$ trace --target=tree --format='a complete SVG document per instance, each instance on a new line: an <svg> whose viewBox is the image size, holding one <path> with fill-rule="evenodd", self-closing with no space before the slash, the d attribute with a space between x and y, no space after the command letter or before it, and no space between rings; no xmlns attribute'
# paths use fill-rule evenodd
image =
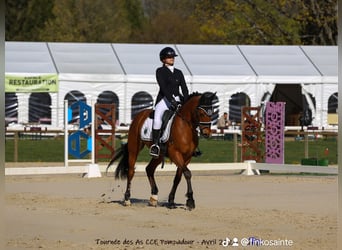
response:
<svg viewBox="0 0 342 250"><path fill-rule="evenodd" d="M128 42L132 30L131 25L127 17L127 11L125 8L125 1L115 0L88 1L86 0L57 0L53 8L53 12L54 18L48 20L40 34L40 39L46 41L80 42Z"/></svg>
<svg viewBox="0 0 342 250"><path fill-rule="evenodd" d="M306 0L301 1L295 0L202 0L197 2L194 14L200 26L200 38L201 42L240 44L304 44L337 45L337 0L331 0L324 1Z"/></svg>
<svg viewBox="0 0 342 250"><path fill-rule="evenodd" d="M225 0L213 0L209 1L203 0L196 5L195 14L199 21L201 32L201 39L203 42L212 40L216 43L243 44L293 44L300 43L299 30L299 24L289 16L285 15L279 8L277 1L257 0L235 0L231 1Z"/></svg>
<svg viewBox="0 0 342 250"><path fill-rule="evenodd" d="M44 27L44 23L51 17L52 8L54 4L53 0L49 1L43 0L6 0L5 3L6 10L5 13L5 39L8 41L32 41L39 40L39 34L40 30Z"/></svg>
<svg viewBox="0 0 342 250"><path fill-rule="evenodd" d="M141 42L152 43L197 43L199 34L198 25L196 21L192 16L192 15L196 0L179 1L175 0L163 0L159 1L151 0L143 0L143 8L145 16L144 25L140 33L136 38Z"/></svg>
<svg viewBox="0 0 342 250"><path fill-rule="evenodd" d="M303 44L314 45L337 45L337 1L335 0L316 1L314 0L305 0L300 2L300 6L297 7L301 9L301 14L298 20L302 25L302 28L300 33Z"/></svg>
<svg viewBox="0 0 342 250"><path fill-rule="evenodd" d="M83 0L6 0L6 41L50 41L73 42L137 42L154 43L225 44L292 44L337 45L337 0L318 1L314 0L191 0L184 1L174 0L131 0L127 1L117 0L99 0L95 1Z"/></svg>

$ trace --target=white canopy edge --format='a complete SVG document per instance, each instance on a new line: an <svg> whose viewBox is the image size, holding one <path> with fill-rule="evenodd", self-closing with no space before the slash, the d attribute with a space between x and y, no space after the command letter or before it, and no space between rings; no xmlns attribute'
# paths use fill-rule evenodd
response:
<svg viewBox="0 0 342 250"><path fill-rule="evenodd" d="M62 81L66 81L85 82L126 82L128 78L124 75L118 74L83 74L65 73L60 73L59 76L59 80Z"/></svg>

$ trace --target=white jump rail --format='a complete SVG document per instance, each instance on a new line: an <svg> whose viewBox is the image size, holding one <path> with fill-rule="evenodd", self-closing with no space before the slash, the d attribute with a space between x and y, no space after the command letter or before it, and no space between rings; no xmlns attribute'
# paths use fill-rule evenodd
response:
<svg viewBox="0 0 342 250"><path fill-rule="evenodd" d="M307 173L330 174L338 174L338 166L307 166L291 164L272 164L248 162L243 162L241 163L193 163L189 164L189 169L192 171L214 171L223 170L229 171L237 170L244 171L244 174L251 175L259 174L259 170L267 170L271 172L284 173ZM88 174L91 170L91 165L86 166L71 166L65 167L61 166L57 167L19 167L11 167L5 168L5 175L27 175L50 174ZM176 170L176 165L166 162L163 169L159 166L156 171L164 172ZM135 171L138 172L145 172L146 163L137 163ZM99 165L99 171L104 172L107 166L105 165ZM113 173L116 167L115 163L108 170L109 173Z"/></svg>

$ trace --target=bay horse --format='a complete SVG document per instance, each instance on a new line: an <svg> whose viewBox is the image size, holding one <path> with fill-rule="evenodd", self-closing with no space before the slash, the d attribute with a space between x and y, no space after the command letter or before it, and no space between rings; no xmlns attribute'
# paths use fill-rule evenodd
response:
<svg viewBox="0 0 342 250"><path fill-rule="evenodd" d="M177 168L171 191L168 198L168 208L176 208L174 200L177 187L183 174L187 183L187 198L186 205L189 210L195 209L195 202L193 198L193 192L191 182L191 172L187 166L190 163L191 159L197 148L199 143L198 128L202 136L208 138L211 134L211 117L213 113L213 107L212 103L217 93L207 92L201 94L196 92L190 95L186 102L176 110L176 114L171 128L169 140L166 144L165 156L161 154L158 158L152 158L146 167L146 172L151 188L151 195L149 205L157 206L158 202L158 190L154 176L155 171L158 165L167 157L175 164ZM131 124L129 130L127 143L123 145L118 152L114 156L107 166L107 170L114 161L121 158L115 172L115 178L127 179L126 191L124 197L124 206L130 206L131 183L135 170L135 164L139 153L144 146L151 147L152 141L143 141L140 135L142 126L152 111L152 109L145 109L136 115Z"/></svg>

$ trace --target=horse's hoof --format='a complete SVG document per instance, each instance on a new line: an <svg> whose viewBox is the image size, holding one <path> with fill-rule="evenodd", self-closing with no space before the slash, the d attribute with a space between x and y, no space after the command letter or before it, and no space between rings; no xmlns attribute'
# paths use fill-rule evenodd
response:
<svg viewBox="0 0 342 250"><path fill-rule="evenodd" d="M170 203L170 201L167 205L167 208L171 209L175 209L176 208L176 204L173 202Z"/></svg>
<svg viewBox="0 0 342 250"><path fill-rule="evenodd" d="M157 207L158 203L158 196L156 195L152 195L150 198L149 202L149 206Z"/></svg>
<svg viewBox="0 0 342 250"><path fill-rule="evenodd" d="M131 206L131 204L130 200L124 200L123 203L124 206Z"/></svg>
<svg viewBox="0 0 342 250"><path fill-rule="evenodd" d="M188 199L186 203L186 206L188 209L190 211L195 208L195 201L192 199Z"/></svg>

